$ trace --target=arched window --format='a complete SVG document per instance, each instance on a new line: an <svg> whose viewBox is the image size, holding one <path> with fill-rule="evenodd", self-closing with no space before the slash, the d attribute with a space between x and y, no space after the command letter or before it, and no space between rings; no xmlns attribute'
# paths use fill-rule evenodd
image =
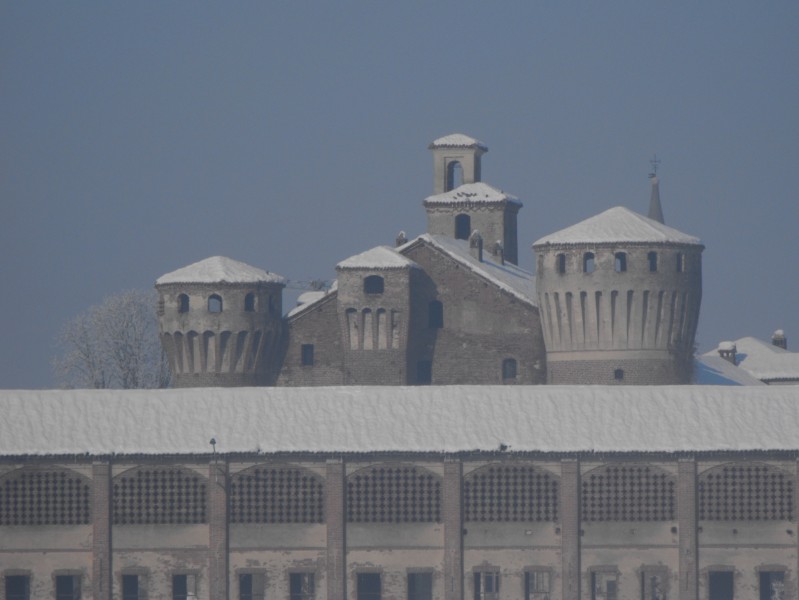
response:
<svg viewBox="0 0 799 600"><path fill-rule="evenodd" d="M372 275L365 278L363 286L365 294L382 294L384 291L384 279L381 277L376 275Z"/></svg>
<svg viewBox="0 0 799 600"><path fill-rule="evenodd" d="M517 375L517 362L514 358L503 359L502 368L502 375L503 381L512 381L516 379Z"/></svg>
<svg viewBox="0 0 799 600"><path fill-rule="evenodd" d="M556 268L558 274L566 274L566 255L563 253L561 253L556 256Z"/></svg>
<svg viewBox="0 0 799 600"><path fill-rule="evenodd" d="M244 307L244 311L251 312L255 311L255 306L256 298L255 293L251 292L245 296Z"/></svg>
<svg viewBox="0 0 799 600"><path fill-rule="evenodd" d="M458 161L453 161L448 163L447 168L447 191L451 190L461 185L463 181L463 172L461 163Z"/></svg>
<svg viewBox="0 0 799 600"><path fill-rule="evenodd" d="M443 313L443 306L441 302L434 300L429 303L428 308L428 327L434 329L443 328L444 324Z"/></svg>
<svg viewBox="0 0 799 600"><path fill-rule="evenodd" d="M616 252L615 255L615 272L627 272L627 258L626 253L622 252Z"/></svg>
<svg viewBox="0 0 799 600"><path fill-rule="evenodd" d="M587 273L591 273L595 271L595 255L590 252L586 252L583 257L583 272Z"/></svg>
<svg viewBox="0 0 799 600"><path fill-rule="evenodd" d="M222 297L216 294L212 294L208 299L208 311L211 313L222 313Z"/></svg>
<svg viewBox="0 0 799 600"><path fill-rule="evenodd" d="M465 214L460 214L455 217L455 238L458 239L468 240L471 233L471 229L470 216Z"/></svg>
<svg viewBox="0 0 799 600"><path fill-rule="evenodd" d="M648 256L649 272L657 272L657 253L653 251L648 253L647 258Z"/></svg>
<svg viewBox="0 0 799 600"><path fill-rule="evenodd" d="M685 268L685 255L682 253L677 253L676 258L676 271L679 272L684 272Z"/></svg>
<svg viewBox="0 0 799 600"><path fill-rule="evenodd" d="M178 297L178 313L185 313L189 311L189 296L186 294L180 294Z"/></svg>

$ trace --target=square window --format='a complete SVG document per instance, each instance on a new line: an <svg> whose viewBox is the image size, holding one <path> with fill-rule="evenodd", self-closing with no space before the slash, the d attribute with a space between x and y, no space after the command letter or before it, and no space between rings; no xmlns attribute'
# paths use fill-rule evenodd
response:
<svg viewBox="0 0 799 600"><path fill-rule="evenodd" d="M80 600L80 581L81 579L79 575L57 575L55 579L56 595L56 600Z"/></svg>
<svg viewBox="0 0 799 600"><path fill-rule="evenodd" d="M314 362L314 344L301 344L301 362L302 366L313 366Z"/></svg>
<svg viewBox="0 0 799 600"><path fill-rule="evenodd" d="M419 572L417 573L409 573L407 576L407 600L432 600L432 573L426 572Z"/></svg>
<svg viewBox="0 0 799 600"><path fill-rule="evenodd" d="M379 573L357 573L357 600L380 600L381 596L381 577Z"/></svg>
<svg viewBox="0 0 799 600"><path fill-rule="evenodd" d="M550 587L551 583L551 573L547 570L531 570L525 572L525 600L548 600L551 591Z"/></svg>
<svg viewBox="0 0 799 600"><path fill-rule="evenodd" d="M30 600L30 577L26 575L7 575L5 578L5 596L6 600Z"/></svg>
<svg viewBox="0 0 799 600"><path fill-rule="evenodd" d="M239 574L239 600L265 600L265 595L266 579L264 573L255 573L243 573Z"/></svg>
<svg viewBox="0 0 799 600"><path fill-rule="evenodd" d="M313 573L306 572L298 573L290 573L289 578L289 592L290 600L312 600L315 596L315 582Z"/></svg>
<svg viewBox="0 0 799 600"><path fill-rule="evenodd" d="M708 574L708 586L709 584L708 597L709 600L733 600L734 595L734 575L733 571L710 571Z"/></svg>

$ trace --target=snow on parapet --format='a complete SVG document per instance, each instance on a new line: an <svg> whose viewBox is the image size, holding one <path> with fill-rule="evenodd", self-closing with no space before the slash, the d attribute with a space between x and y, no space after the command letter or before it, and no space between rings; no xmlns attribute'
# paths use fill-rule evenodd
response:
<svg viewBox="0 0 799 600"><path fill-rule="evenodd" d="M379 246L353 256L337 264L336 269L368 269L383 270L409 268L418 268L417 264L411 260L399 254L393 249L386 246Z"/></svg>
<svg viewBox="0 0 799 600"><path fill-rule="evenodd" d="M521 202L515 196L508 194L485 183L481 182L476 182L462 185L449 191L439 194L427 197L424 201L425 205L435 204L486 203L490 203L507 202L517 204L521 206Z"/></svg>
<svg viewBox="0 0 799 600"><path fill-rule="evenodd" d="M799 449L799 386L732 387L726 386L474 386L373 387L344 386L308 388L208 388L160 390L0 390L0 454L7 456L45 455L178 454L210 454L209 439L216 438L216 452L451 452L496 451L502 444L512 451L551 452L683 452Z"/></svg>
<svg viewBox="0 0 799 600"><path fill-rule="evenodd" d="M285 279L281 276L223 256L214 256L192 264L161 276L156 281L156 285L179 283L261 283L259 282L285 284Z"/></svg>
<svg viewBox="0 0 799 600"><path fill-rule="evenodd" d="M442 147L463 148L468 148L477 147L487 151L488 149L487 145L476 139L467 135L458 133L454 133L437 139L432 142L429 147L431 149Z"/></svg>
<svg viewBox="0 0 799 600"><path fill-rule="evenodd" d="M569 227L541 238L534 243L534 247L547 244L584 244L613 243L668 243L701 245L701 240L637 213L625 207L617 206Z"/></svg>

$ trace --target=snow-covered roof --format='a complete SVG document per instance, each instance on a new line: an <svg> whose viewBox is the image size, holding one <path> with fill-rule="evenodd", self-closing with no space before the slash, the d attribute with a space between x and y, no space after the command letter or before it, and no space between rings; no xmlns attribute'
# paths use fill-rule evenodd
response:
<svg viewBox="0 0 799 600"><path fill-rule="evenodd" d="M571 226L541 238L534 243L533 247L549 244L568 244L635 243L652 243L701 244L701 239L688 235L654 220L639 214L625 207L617 206Z"/></svg>
<svg viewBox="0 0 799 600"><path fill-rule="evenodd" d="M738 367L716 354L715 356L709 355L704 355L696 357L694 364L694 383L698 385L723 385L746 386L763 386L767 384L749 374L748 372Z"/></svg>
<svg viewBox="0 0 799 600"><path fill-rule="evenodd" d="M236 260L221 256L213 256L161 276L156 281L156 285L179 283L257 283L261 282L285 284L285 279L281 276L261 269Z"/></svg>
<svg viewBox="0 0 799 600"><path fill-rule="evenodd" d="M216 452L443 452L494 451L504 444L511 451L576 452L659 452L799 449L799 386L734 387L708 386L498 386L344 387L306 388L209 388L162 390L84 390L0 391L0 455L210 454L209 439L216 438Z"/></svg>
<svg viewBox="0 0 799 600"><path fill-rule="evenodd" d="M744 337L732 342L736 349L736 360L739 368L747 372L757 379L764 381L781 381L791 380L799 382L799 353L789 351L762 340L752 337ZM709 352L702 356L718 356L718 349Z"/></svg>
<svg viewBox="0 0 799 600"><path fill-rule="evenodd" d="M522 204L516 197L483 182L476 182L461 185L449 191L439 194L429 196L424 201L424 205L437 204L449 205L454 204L478 204L507 202L521 206Z"/></svg>
<svg viewBox="0 0 799 600"><path fill-rule="evenodd" d="M451 147L455 148L462 147L468 148L473 147L477 147L487 151L488 147L482 142L465 134L456 133L444 136L437 139L432 142L429 147L431 149L441 147Z"/></svg>
<svg viewBox="0 0 799 600"><path fill-rule="evenodd" d="M535 275L517 266L507 262L503 265L491 260L489 252L484 250L484 261L479 261L471 254L468 241L456 239L442 235L424 234L396 249L401 252L420 242L428 243L451 257L462 265L481 275L502 289L525 303L537 306L537 298L535 284Z"/></svg>
<svg viewBox="0 0 799 600"><path fill-rule="evenodd" d="M392 248L385 246L379 246L346 259L337 264L336 269L372 269L379 270L400 269L418 267L416 263L398 253Z"/></svg>
<svg viewBox="0 0 799 600"><path fill-rule="evenodd" d="M334 280L330 288L325 291L316 291L306 292L300 295L297 300L297 305L290 310L286 315L287 319L293 317L319 303L333 297L332 295L337 292L338 286L337 280Z"/></svg>

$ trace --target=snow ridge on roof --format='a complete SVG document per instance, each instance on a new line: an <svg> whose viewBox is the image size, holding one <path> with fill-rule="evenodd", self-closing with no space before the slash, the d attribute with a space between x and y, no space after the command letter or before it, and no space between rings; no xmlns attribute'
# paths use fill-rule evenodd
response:
<svg viewBox="0 0 799 600"><path fill-rule="evenodd" d="M419 268L416 263L398 253L393 249L386 246L379 246L346 259L337 264L336 268L344 270L349 269L369 269L382 270L412 268Z"/></svg>
<svg viewBox="0 0 799 600"><path fill-rule="evenodd" d="M799 353L789 351L759 339L747 336L734 341L738 367L760 380L766 381L787 380L799 380ZM718 356L718 348L703 355L704 356Z"/></svg>
<svg viewBox="0 0 799 600"><path fill-rule="evenodd" d="M455 148L460 147L468 148L473 147L477 147L487 151L488 147L482 142L465 134L456 133L444 136L437 139L432 142L429 147L431 149L441 147L451 147Z"/></svg>
<svg viewBox="0 0 799 600"><path fill-rule="evenodd" d="M261 282L285 284L285 279L281 276L223 256L213 256L161 276L156 281L156 285L179 283L257 283Z"/></svg>
<svg viewBox="0 0 799 600"><path fill-rule="evenodd" d="M541 238L534 243L533 247L549 244L587 244L610 243L668 243L701 245L701 240L639 214L625 207L617 206L576 224Z"/></svg>
<svg viewBox="0 0 799 600"><path fill-rule="evenodd" d="M484 386L365 387L343 386L308 388L210 388L159 390L80 390L0 391L0 455L210 454L208 439L216 438L218 452L446 452L495 451L503 444L513 451L568 452L646 452L784 450L799 450L799 386L732 387L712 386Z"/></svg>
<svg viewBox="0 0 799 600"><path fill-rule="evenodd" d="M444 193L429 196L424 201L424 205L437 204L454 204L471 203L473 204L507 202L515 204L522 205L518 198L483 182L477 182L464 184Z"/></svg>

